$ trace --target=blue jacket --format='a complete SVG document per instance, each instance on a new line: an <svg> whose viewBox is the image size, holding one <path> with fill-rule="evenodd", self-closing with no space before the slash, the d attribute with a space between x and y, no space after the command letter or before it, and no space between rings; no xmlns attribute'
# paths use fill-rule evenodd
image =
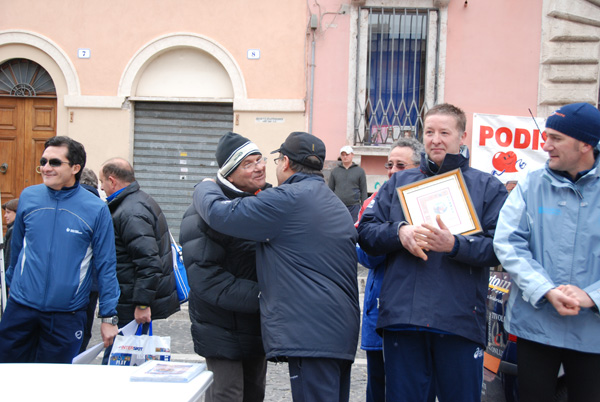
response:
<svg viewBox="0 0 600 402"><path fill-rule="evenodd" d="M357 243L356 250L359 263L369 269L364 292L364 297L361 332L361 349L371 351L382 350L382 338L376 331L376 326L379 314L379 298L385 271L385 255L375 256L371 256L364 252Z"/></svg>
<svg viewBox="0 0 600 402"><path fill-rule="evenodd" d="M436 167L423 153L420 168L397 172L380 189L374 203L365 212L358 226L361 247L370 255L388 254L387 265L380 296L380 314L376 328L423 327L461 336L483 345L486 341L486 301L490 266L498 265L498 261L493 251L492 240L499 212L507 194L506 189L499 180L491 175L469 167L467 147L463 147L460 154L448 154L438 171L433 171ZM473 235L456 235L455 249L450 253L427 252L428 260L424 261L414 256L403 248L398 236L399 224L406 220L395 188L456 169L461 169L484 233Z"/></svg>
<svg viewBox="0 0 600 402"><path fill-rule="evenodd" d="M13 231L10 266L7 273L7 282L10 287L10 297L16 302L43 312L67 312L85 309L89 302L89 296L92 279L91 264L95 265L97 271L100 294L99 313L103 316L115 315L119 292L119 288L116 275L116 261L114 236L112 220L107 206L97 197L78 185L57 191L42 184L26 188L21 194Z"/></svg>
<svg viewBox="0 0 600 402"><path fill-rule="evenodd" d="M319 176L296 173L280 186L262 191L256 197L246 197L230 200L225 197L217 184L209 181L200 183L194 193L194 206L211 228L227 235L257 241L257 273L260 292L260 306L263 341L267 358L290 357L319 357L355 360L360 318L357 283L357 260L355 248L357 234L348 210Z"/></svg>
<svg viewBox="0 0 600 402"><path fill-rule="evenodd" d="M586 291L598 308L600 304L600 175L597 158L593 168L574 183L546 167L529 173L511 193L501 212L494 240L494 246L499 259L515 284L511 291L505 325L510 333L538 343L590 353L600 353L600 314L584 307L577 316L560 316L544 296L547 291L562 284L573 284Z"/></svg>

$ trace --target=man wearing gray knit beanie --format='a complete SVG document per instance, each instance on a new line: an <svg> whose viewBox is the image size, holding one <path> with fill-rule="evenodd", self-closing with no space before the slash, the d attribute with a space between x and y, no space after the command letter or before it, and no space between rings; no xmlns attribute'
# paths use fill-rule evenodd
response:
<svg viewBox="0 0 600 402"><path fill-rule="evenodd" d="M600 393L600 344L597 340L600 333L600 253L598 243L600 236L600 173L598 165L598 143L600 139L600 111L588 103L576 103L561 107L548 117L546 123L544 151L548 153L549 159L544 169L533 171L512 191L501 211L494 238L494 249L505 270L509 272L515 286L511 292L505 324L506 331L518 337L517 346L518 376L520 401L547 401L553 399L560 365L564 368L570 401L586 401L597 400Z"/></svg>
<svg viewBox="0 0 600 402"><path fill-rule="evenodd" d="M256 242L226 235L211 229L194 207L196 192L194 200L182 218L180 238L191 291L189 302L192 338L195 352L206 358L207 368L213 372L213 383L204 396L207 402L222 402L263 401L265 392L267 366L262 341L259 308L259 292L256 269ZM220 139L215 154L219 168L216 181L227 198L233 200L252 196L270 186L266 182L265 159L256 145L247 138L230 131Z"/></svg>

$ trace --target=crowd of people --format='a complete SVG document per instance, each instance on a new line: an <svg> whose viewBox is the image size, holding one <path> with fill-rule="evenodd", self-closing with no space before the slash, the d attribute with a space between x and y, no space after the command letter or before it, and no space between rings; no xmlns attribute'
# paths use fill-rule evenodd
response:
<svg viewBox="0 0 600 402"><path fill-rule="evenodd" d="M403 137L391 146L386 165L388 179L377 192L367 199L365 172L353 162L353 148L345 145L340 151L340 162L326 182L323 172L327 149L319 138L306 132L292 132L275 152L277 187L266 182L266 158L252 140L232 132L221 137L215 152L219 173L198 183L181 223L180 240L190 285L189 313L194 350L205 359L215 378L206 395L206 401L263 401L265 394L267 361L287 362L293 401L347 401L361 323L357 281L357 261L369 268L362 317L361 348L367 352L367 401L481 401L486 330L486 303L490 266L502 265L514 282L504 326L517 337L519 393L522 401L552 401L559 368L564 367L570 401L591 401L600 398L600 345L594 340L600 331L600 271L598 255L600 193L599 149L600 111L586 102L562 106L547 119L543 147L550 157L544 168L530 172L509 194L498 178L469 166L465 112L449 103L432 106L423 117L422 141ZM98 309L107 364L113 340L121 326L134 319L146 331L151 320L166 318L180 309L173 276L169 228L160 206L138 186L131 163L118 157L103 163L99 176L106 203L93 193L99 184L84 184L86 154L82 145L66 136L48 139L40 163L43 184L26 188L19 198L3 205L10 247L4 249L10 297L0 324L0 362L68 363L87 344L83 335L91 320L86 311ZM453 230L442 208L435 217L417 225L407 214L398 190L425 180L433 181L459 171L481 230L467 233Z"/></svg>

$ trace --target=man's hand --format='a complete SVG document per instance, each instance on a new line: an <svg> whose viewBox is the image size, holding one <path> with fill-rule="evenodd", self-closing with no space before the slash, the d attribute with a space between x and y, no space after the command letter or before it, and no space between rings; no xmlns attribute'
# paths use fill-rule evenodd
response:
<svg viewBox="0 0 600 402"><path fill-rule="evenodd" d="M119 330L117 325L113 325L109 323L101 323L101 335L104 345L105 348L109 346L113 343L115 336L118 334Z"/></svg>
<svg viewBox="0 0 600 402"><path fill-rule="evenodd" d="M442 221L439 215L437 215L436 220L439 228L433 226L428 224L425 224L415 229L415 237L416 245L423 249L439 252L451 252L454 246L456 240L450 231Z"/></svg>
<svg viewBox="0 0 600 402"><path fill-rule="evenodd" d="M149 323L151 320L151 308L149 307L142 309L138 306L137 305L134 314L135 321L139 324L145 323Z"/></svg>
<svg viewBox="0 0 600 402"><path fill-rule="evenodd" d="M578 300L580 307L590 308L596 305L586 292L580 288L574 285L561 285L555 288L559 290L567 296Z"/></svg>
<svg viewBox="0 0 600 402"><path fill-rule="evenodd" d="M401 243L405 249L415 256L424 260L426 262L428 258L422 248L418 246L415 237L415 231L417 227L413 225L402 225L399 231L399 238Z"/></svg>
<svg viewBox="0 0 600 402"><path fill-rule="evenodd" d="M546 299L551 303L560 315L565 316L570 316L579 314L580 309L580 305L579 301L575 298L568 296L559 289L560 288L555 288L548 291L545 295Z"/></svg>

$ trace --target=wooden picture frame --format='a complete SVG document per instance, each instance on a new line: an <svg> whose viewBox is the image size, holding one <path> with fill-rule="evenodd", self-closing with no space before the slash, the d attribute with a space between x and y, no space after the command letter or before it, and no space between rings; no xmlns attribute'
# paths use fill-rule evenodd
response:
<svg viewBox="0 0 600 402"><path fill-rule="evenodd" d="M439 215L452 234L470 235L482 232L482 228L460 169L457 169L396 188L400 200L406 221L413 225L421 226L424 222L437 227L436 215Z"/></svg>

